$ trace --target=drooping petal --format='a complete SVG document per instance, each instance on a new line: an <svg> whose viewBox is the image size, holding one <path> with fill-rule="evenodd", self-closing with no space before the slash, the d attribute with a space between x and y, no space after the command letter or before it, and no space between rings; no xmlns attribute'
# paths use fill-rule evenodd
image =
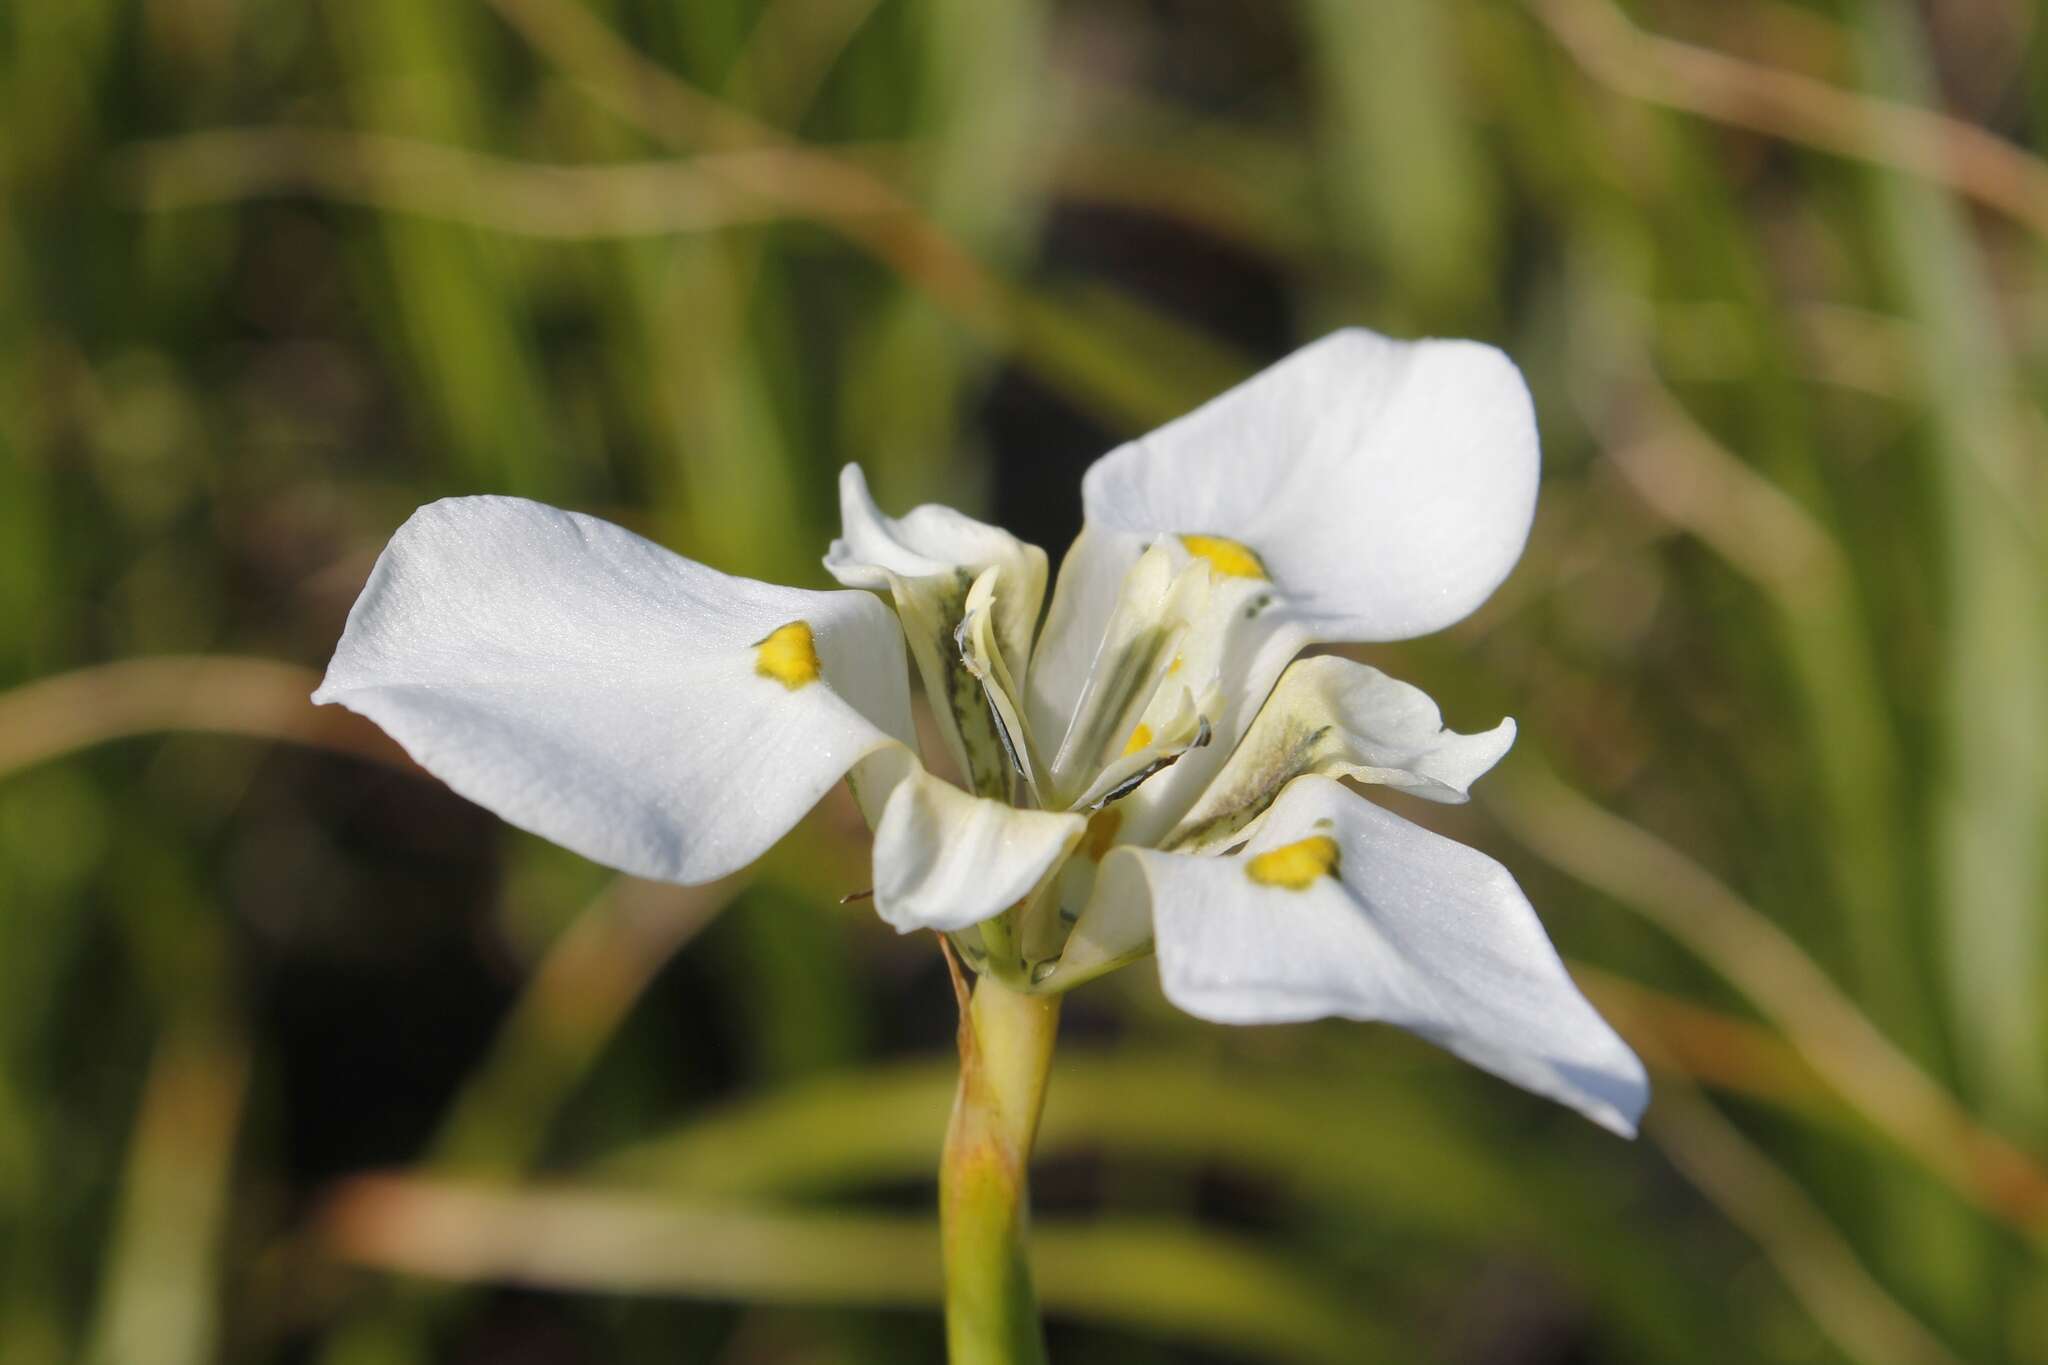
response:
<svg viewBox="0 0 2048 1365"><path fill-rule="evenodd" d="M1462 618L1493 591L1520 555L1533 515L1539 456L1531 399L1514 364L1489 345L1459 341L1402 342L1355 328L1324 337L1197 410L1103 457L1083 480L1088 531L1175 535L1242 552L1275 583L1282 598L1324 642L1393 640L1431 632Z"/></svg>
<svg viewBox="0 0 2048 1365"><path fill-rule="evenodd" d="M1219 848L1243 836L1293 778L1311 772L1398 787L1434 801L1466 801L1470 784L1497 763L1514 741L1515 725L1510 719L1480 734L1464 735L1445 728L1439 709L1424 692L1361 663L1333 655L1299 660L1288 667L1229 760L1164 845L1189 853Z"/></svg>
<svg viewBox="0 0 2048 1365"><path fill-rule="evenodd" d="M971 586L990 568L1001 570L991 593L994 638L1018 687L1026 686L1033 631L1044 596L1048 564L1043 550L939 504L919 506L900 519L881 514L857 465L847 465L840 476L842 536L831 544L824 565L843 585L891 594L945 740L978 792L988 795L1006 795L1011 769L979 680L963 665L956 639Z"/></svg>
<svg viewBox="0 0 2048 1365"><path fill-rule="evenodd" d="M1133 904L1149 904L1164 994L1187 1012L1222 1023L1265 1023L1335 1017L1392 1022L1521 1087L1565 1103L1614 1131L1630 1135L1648 1094L1641 1063L1578 992L1510 873L1485 855L1413 825L1326 778L1310 776L1290 784L1242 855L1215 858L1120 847L1104 861L1095 896L1128 921Z"/></svg>
<svg viewBox="0 0 2048 1365"><path fill-rule="evenodd" d="M876 909L883 919L905 933L920 928L959 930L988 919L1024 899L1080 839L1086 821L1078 815L1021 809L970 794L919 769L908 774L891 793L876 829L873 858Z"/></svg>
<svg viewBox="0 0 2048 1365"><path fill-rule="evenodd" d="M863 592L807 592L731 577L679 556L608 522L516 498L476 497L441 501L416 511L386 547L356 605L315 702L340 704L380 724L417 760L458 792L520 826L607 865L650 878L692 883L725 876L764 852L843 776L858 767L856 789L877 813L895 781L914 763L901 635L887 607Z"/></svg>

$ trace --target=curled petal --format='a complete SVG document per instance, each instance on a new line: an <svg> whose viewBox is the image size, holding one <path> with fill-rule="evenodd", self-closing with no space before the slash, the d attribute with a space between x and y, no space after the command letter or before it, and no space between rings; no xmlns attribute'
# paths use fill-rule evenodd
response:
<svg viewBox="0 0 2048 1365"><path fill-rule="evenodd" d="M981 683L961 658L957 634L966 616L969 590L992 569L999 571L986 587L993 651L1001 654L1017 688L1025 685L1034 628L1044 596L1048 564L1043 550L940 504L919 506L901 518L888 518L876 507L859 466L847 465L840 476L842 536L831 544L824 566L843 584L892 595L945 741L979 793L1006 795L1012 768Z"/></svg>
<svg viewBox="0 0 2048 1365"><path fill-rule="evenodd" d="M461 794L516 824L606 865L647 877L687 883L715 880L758 857L851 769L863 801L876 811L913 760L902 638L889 609L864 592L807 592L731 577L674 554L611 523L516 498L474 496L424 506L393 536L357 602L315 702L340 704L380 724L421 764Z"/></svg>
<svg viewBox="0 0 2048 1365"><path fill-rule="evenodd" d="M1397 787L1432 800L1455 803L1467 800L1469 784L1492 768L1513 744L1515 723L1506 719L1489 731L1467 736L1445 728L1438 707L1424 692L1364 664L1334 655L1299 660L1288 667L1235 751L1165 845L1183 851L1213 850L1243 836L1293 778L1310 772Z"/></svg>
<svg viewBox="0 0 2048 1365"><path fill-rule="evenodd" d="M965 599L963 617L954 637L959 664L980 684L989 713L989 721L1014 777L1006 792L1013 804L1038 805L1045 768L1019 705L1020 689L997 640L994 624L998 618L1000 566L991 566L976 578Z"/></svg>
<svg viewBox="0 0 2048 1365"><path fill-rule="evenodd" d="M1359 642L1405 638L1440 629L1468 614L1498 586L1521 553L1533 516L1540 458L1531 399L1515 365L1493 347L1462 341L1402 342L1353 328L1324 337L1197 410L1103 457L1084 479L1084 509L1090 531L1187 536L1245 570L1266 573L1319 640Z"/></svg>
<svg viewBox="0 0 2048 1365"><path fill-rule="evenodd" d="M1027 658L1047 579L1046 553L1006 532L939 504L921 505L900 518L886 517L875 504L859 465L849 464L840 472L842 535L829 549L826 566L848 586L887 590L891 580L951 579L964 569L969 584L991 565L1004 569L1006 598L996 608L996 628L1002 650L1015 666Z"/></svg>
<svg viewBox="0 0 2048 1365"><path fill-rule="evenodd" d="M907 775L893 790L877 824L873 854L876 909L883 919L905 933L920 928L957 931L989 918L1025 899L1074 847L1086 824L1079 815L1021 809L965 792L918 769Z"/></svg>
<svg viewBox="0 0 2048 1365"><path fill-rule="evenodd" d="M1375 806L1331 779L1310 776L1290 784L1242 855L1214 858L1121 847L1105 860L1094 897L1127 923L1135 905L1149 905L1163 989L1172 1003L1199 1017L1226 1023L1284 1022L1329 1017L1384 1021L1406 1029L1523 1088L1566 1104L1613 1131L1631 1135L1649 1092L1642 1065L1575 988L1527 900L1500 863Z"/></svg>

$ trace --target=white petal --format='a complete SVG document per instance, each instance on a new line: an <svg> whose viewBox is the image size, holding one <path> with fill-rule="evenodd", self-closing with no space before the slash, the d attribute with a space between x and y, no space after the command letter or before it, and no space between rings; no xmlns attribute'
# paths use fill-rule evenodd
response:
<svg viewBox="0 0 2048 1365"><path fill-rule="evenodd" d="M1000 570L991 608L995 642L1018 688L1027 685L1033 631L1044 596L1048 565L1043 551L1001 530L939 505L919 506L900 519L885 517L875 505L859 466L847 465L840 476L842 537L832 543L824 564L842 584L892 594L946 743L980 793L1007 794L1011 770L979 683L962 663L955 636L965 614L968 589L991 568Z"/></svg>
<svg viewBox="0 0 2048 1365"><path fill-rule="evenodd" d="M480 497L441 501L418 510L387 545L352 613L316 701L338 703L375 721L450 787L510 821L602 863L643 876L688 883L711 880L746 865L776 841L851 768L868 768L856 789L877 808L912 760L904 746L912 735L901 635L887 608L864 592L806 592L728 576L674 554L608 522L514 498ZM793 686L761 672L760 641L796 621L807 625L820 676Z"/></svg>
<svg viewBox="0 0 2048 1365"><path fill-rule="evenodd" d="M1064 557L1045 624L1034 651L1030 674L1025 684L1029 697L1027 720L1040 745L1056 747L1064 735L1104 640L1107 625L1118 602L1126 574L1144 554L1151 537L1084 528Z"/></svg>
<svg viewBox="0 0 2048 1365"><path fill-rule="evenodd" d="M1172 671L1142 710L1141 723L1156 735L1171 734L1184 693L1193 696L1208 731L1208 743L1184 752L1170 768L1160 771L1118 803L1125 818L1123 841L1149 846L1159 845L1209 787L1237 748L1284 669L1310 639L1308 631L1266 580L1209 573L1175 541L1161 542L1175 560L1208 577L1209 591L1180 633Z"/></svg>
<svg viewBox="0 0 2048 1365"><path fill-rule="evenodd" d="M1125 752L1102 768L1090 785L1067 805L1086 815L1122 800L1176 764L1213 743L1213 723L1207 717L1217 709L1211 696L1208 713L1188 688L1163 686L1141 727L1131 735Z"/></svg>
<svg viewBox="0 0 2048 1365"><path fill-rule="evenodd" d="M1086 825L1079 815L1020 809L969 794L918 769L901 781L891 794L876 829L873 857L876 909L884 920L905 932L920 928L959 930L988 919L1024 899L1072 848Z"/></svg>
<svg viewBox="0 0 2048 1365"><path fill-rule="evenodd" d="M1469 736L1445 729L1439 709L1425 693L1364 664L1334 655L1298 660L1287 669L1242 740L1211 785L1164 844L1183 851L1201 851L1239 840L1293 778L1311 772L1397 787L1439 802L1465 802L1470 783L1492 768L1512 745L1516 726L1508 719L1488 731Z"/></svg>
<svg viewBox="0 0 2048 1365"><path fill-rule="evenodd" d="M954 635L959 662L982 687L994 731L1016 780L1001 795L1016 805L1038 805L1045 768L1018 705L1019 689L996 637L1001 573L1001 566L992 566L976 578L965 599L961 623Z"/></svg>
<svg viewBox="0 0 2048 1365"><path fill-rule="evenodd" d="M1353 328L1315 342L1203 407L1100 459L1084 479L1084 510L1090 531L1227 537L1256 551L1287 603L1310 622L1317 638L1330 641L1392 640L1435 631L1470 613L1501 582L1520 555L1533 515L1539 456L1531 399L1513 362L1488 345L1458 341L1402 342Z"/></svg>
<svg viewBox="0 0 2048 1365"><path fill-rule="evenodd" d="M1137 723L1173 667L1182 642L1212 596L1207 568L1176 557L1164 545L1150 548L1125 575L1095 659L1058 742L1050 767L1056 804L1064 805L1091 783L1097 773L1122 750Z"/></svg>
<svg viewBox="0 0 2048 1365"><path fill-rule="evenodd" d="M1641 1063L1576 990L1531 907L1505 869L1485 855L1419 828L1323 777L1304 777L1289 786L1243 855L1210 858L1122 847L1105 860L1096 898L1149 900L1163 989L1171 1002L1199 1017L1230 1023L1280 1022L1330 1017L1385 1021L1407 1029L1528 1090L1561 1101L1614 1131L1631 1135L1648 1093ZM1293 872L1312 874L1291 885L1272 880L1276 869L1256 862L1258 855L1320 839L1333 840L1336 863L1324 876L1297 857Z"/></svg>

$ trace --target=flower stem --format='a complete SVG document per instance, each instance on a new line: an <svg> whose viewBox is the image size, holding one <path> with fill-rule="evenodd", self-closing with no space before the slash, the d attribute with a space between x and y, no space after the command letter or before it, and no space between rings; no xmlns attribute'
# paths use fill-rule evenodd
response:
<svg viewBox="0 0 2048 1365"><path fill-rule="evenodd" d="M961 1073L941 1164L940 1193L950 1365L1043 1365L1047 1358L1027 1256L1028 1162L1038 1124L1056 1034L1060 997L1026 994L991 973L980 976L970 998L955 966L955 981L962 1005L959 1038Z"/></svg>

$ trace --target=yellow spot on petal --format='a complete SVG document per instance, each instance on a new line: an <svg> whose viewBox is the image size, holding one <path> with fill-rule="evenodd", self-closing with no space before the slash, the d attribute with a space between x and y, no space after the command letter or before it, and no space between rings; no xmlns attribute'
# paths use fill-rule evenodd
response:
<svg viewBox="0 0 2048 1365"><path fill-rule="evenodd" d="M801 619L781 626L757 643L756 673L781 683L787 689L794 691L816 680L820 676L821 666L810 626Z"/></svg>
<svg viewBox="0 0 2048 1365"><path fill-rule="evenodd" d="M1263 562L1256 553L1240 543L1223 537L1191 534L1180 536L1182 544L1191 555L1207 562L1215 572L1226 577L1265 579L1269 577Z"/></svg>
<svg viewBox="0 0 2048 1365"><path fill-rule="evenodd" d="M1247 865L1247 874L1256 884L1302 891L1323 875L1335 876L1340 851L1335 841L1328 836L1318 835L1269 850L1250 859Z"/></svg>
<svg viewBox="0 0 2048 1365"><path fill-rule="evenodd" d="M1148 747L1153 741L1153 730L1146 724L1140 723L1133 730L1122 752L1126 756L1136 753Z"/></svg>
<svg viewBox="0 0 2048 1365"><path fill-rule="evenodd" d="M1185 663L1184 655L1177 654L1167 670L1167 676L1174 676L1181 670Z"/></svg>
<svg viewBox="0 0 2048 1365"><path fill-rule="evenodd" d="M1086 858L1099 862L1111 848L1120 829L1123 818L1121 812L1113 807L1108 807L1097 812L1088 819L1081 844L1081 851Z"/></svg>

